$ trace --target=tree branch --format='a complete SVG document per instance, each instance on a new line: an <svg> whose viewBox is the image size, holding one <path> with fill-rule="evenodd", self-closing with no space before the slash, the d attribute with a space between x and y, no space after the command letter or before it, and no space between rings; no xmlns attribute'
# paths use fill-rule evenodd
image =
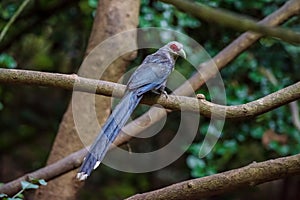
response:
<svg viewBox="0 0 300 200"><path fill-rule="evenodd" d="M260 34L249 32L243 34L216 55L213 59L219 69L223 68L239 54L246 49L252 44L258 40L261 36ZM36 175L36 178L44 178L47 180L50 180L73 169L78 166L77 161L81 162L85 151L84 149L70 155L66 157L62 160L45 167L38 170L44 170L40 177ZM278 25L299 12L299 2L296 0L291 0L287 2L279 9L259 22L260 23L265 25L272 26ZM18 179L5 184L0 187L0 191L9 195L16 193L21 187L20 180L24 179L29 175L25 175ZM200 88L205 82L205 79L201 78L198 73L196 74L188 80L194 89ZM128 136L125 136L123 134L119 135L114 143L115 145L119 145L127 141L132 137ZM146 115L144 115L136 120L141 121L147 122L145 127L152 125L148 121ZM177 90L176 94L185 95L185 85L183 85ZM166 114L162 113L164 114L158 115L151 120L155 122L159 120ZM135 130L137 129L131 129L132 136L136 135L144 129ZM54 165L59 169L51 172L51 170ZM129 128L133 123L130 123L123 128ZM74 160L75 154L77 159ZM49 178L45 178L46 174ZM215 75L212 73L211 77ZM57 165L55 165L59 162L61 162ZM208 64L206 66L210 67ZM208 76L206 80L209 78Z"/></svg>
<svg viewBox="0 0 300 200"><path fill-rule="evenodd" d="M200 65L201 70L210 71L215 68L214 66L215 64L220 71L223 68L237 56L258 40L261 36L260 34L251 32L246 32L240 36L232 42L215 56L212 61L204 63ZM150 121L149 118L149 113L153 112L152 108L150 110L132 122L128 123L123 129L126 132L130 132L131 136L124 134L120 134L117 138L115 142L117 144L122 144L128 142L133 136L137 135L155 123L159 121L166 116L166 112L157 112L160 110L155 110L155 116L152 116ZM280 24L292 16L298 13L300 9L299 1L295 0L290 0L277 10L258 23L270 26L274 26ZM177 88L175 92L177 95L188 96L187 90L191 85L195 91L200 88L206 81L215 76L218 71L208 73L205 77L200 75L199 73L195 73L189 80L178 88ZM143 127L137 128L136 124L143 124Z"/></svg>
<svg viewBox="0 0 300 200"><path fill-rule="evenodd" d="M289 105L291 110L292 116L292 120L294 125L298 130L299 132L300 130L300 121L299 112L299 108L297 102L298 101L294 101L295 102L291 102Z"/></svg>
<svg viewBox="0 0 300 200"><path fill-rule="evenodd" d="M158 96L148 95L143 99L141 103L152 105L157 103L168 109L180 111L179 110L194 112L198 112L202 115L209 117L213 114L217 117L222 118L226 117L226 119L245 119L256 116L296 100L300 98L300 82L292 85L266 96L257 100L245 104L232 106L227 106L215 104L202 99L199 100L195 98L180 96L170 95L166 98L164 95ZM56 87L71 90L89 92L110 96L121 97L124 92L125 86L123 85L106 81L96 80L80 77L76 75L70 75L23 70L7 69L0 69L0 82L5 83L14 83Z"/></svg>
<svg viewBox="0 0 300 200"><path fill-rule="evenodd" d="M201 69L213 69L212 64L216 64L218 69L220 70L226 66L230 62L242 52L248 48L262 36L261 34L250 32L248 31L240 36L232 42L222 50L215 56L211 62L201 63ZM299 13L300 11L300 2L297 0L291 0L287 2L280 8L273 13L266 17L258 23L268 26L274 26L278 25L282 23L291 17ZM200 88L206 81L215 76L218 71L210 74L203 78L199 73L194 74L188 81L192 86L195 90ZM176 94L178 94L186 96L185 92L186 90L186 84L184 84L176 90Z"/></svg>
<svg viewBox="0 0 300 200"><path fill-rule="evenodd" d="M232 42L215 56L212 61L203 63L201 65L199 68L208 72L205 77L200 75L199 73L195 73L189 80L178 88L177 88L175 92L177 95L188 96L187 90L191 85L195 91L200 88L206 81L215 76L218 71L211 72L211 68L212 69L216 68L214 66L215 64L220 71L222 69L238 55L249 47L261 37L261 34L250 32L246 32L240 36ZM286 20L300 11L299 1L295 0L290 0L277 10L259 22L261 24L269 26L274 26L282 23ZM166 114L165 112L157 112L156 110L156 115L152 117L150 122L148 119L149 113L153 111L150 108L150 110L134 121L127 124L123 129L129 130L132 136L137 135L148 127L162 119ZM129 140L130 138L129 136L125 137L121 136L117 138L117 142L123 143ZM140 124L144 124L143 128L136 129L135 123Z"/></svg>
<svg viewBox="0 0 300 200"><path fill-rule="evenodd" d="M198 199L220 194L236 189L243 187L250 186L254 186L266 182L278 179L284 178L291 175L300 174L300 154L297 155L270 160L258 163L253 163L247 166L240 168L217 174L201 178L195 179L190 180L182 182L163 188L142 194L138 194L128 198L127 200L140 200L138 199L147 200L156 200L171 199L173 200Z"/></svg>
<svg viewBox="0 0 300 200"><path fill-rule="evenodd" d="M263 34L267 36L275 37L287 42L300 44L300 34L287 29L281 28L274 28L259 24L253 20L249 19L248 17L227 11L221 10L215 8L211 8L205 5L198 2L194 3L189 1L179 0L160 0L160 1L171 4L184 11L202 19L209 22L214 22L226 26L233 28L240 31L252 31ZM300 2L297 0L293 0L298 3L298 10L300 6Z"/></svg>
<svg viewBox="0 0 300 200"><path fill-rule="evenodd" d="M51 180L74 169L75 169L81 165L83 159L87 152L86 148L84 148L54 163L30 173L28 173L17 179L5 184L1 186L0 187L0 193L4 193L10 196L17 193L21 188L21 181L28 180L26 181L31 180L28 178L45 179L46 181Z"/></svg>

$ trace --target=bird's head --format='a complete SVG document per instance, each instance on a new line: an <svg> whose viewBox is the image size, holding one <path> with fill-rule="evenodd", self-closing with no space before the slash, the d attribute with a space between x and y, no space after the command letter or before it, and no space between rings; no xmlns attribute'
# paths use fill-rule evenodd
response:
<svg viewBox="0 0 300 200"><path fill-rule="evenodd" d="M183 45L180 43L175 41L171 41L173 42L170 42L163 47L163 48L169 52L175 57L180 56L184 58L186 58L186 54L183 48Z"/></svg>

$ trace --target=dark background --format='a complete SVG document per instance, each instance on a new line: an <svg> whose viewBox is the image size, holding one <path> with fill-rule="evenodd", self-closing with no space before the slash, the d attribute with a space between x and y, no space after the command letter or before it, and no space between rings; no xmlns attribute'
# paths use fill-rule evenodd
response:
<svg viewBox="0 0 300 200"><path fill-rule="evenodd" d="M290 107L286 105L251 120L235 122L227 121L220 139L210 154L202 160L196 156L207 128L209 120L202 117L197 138L187 153L171 165L159 171L142 174L133 174L116 171L101 165L102 170L97 170L81 192L81 199L94 198L119 199L141 192L161 187L193 177L200 177L244 166L254 161L262 161L273 158L296 154L300 152L300 131L293 125ZM85 1L81 0L67 1L62 2L58 0L49 1L41 0L30 4L10 29L0 47L0 67L64 73L76 73L82 61L89 35L97 2L93 0ZM0 168L0 182L6 182L14 179L28 172L44 166L61 119L70 100L71 92L60 89L14 85L0 85L0 149L1 153ZM228 105L236 105L252 101L299 81L300 47L291 45L274 39L265 38L260 40L231 63L221 73L225 85ZM200 43L212 57L227 45L241 33L231 29L199 20L178 10L172 6L155 1L142 0L139 27L162 27L177 30L188 35ZM266 197L276 199L296 199L299 193L300 180L298 176L239 191L210 199L249 199ZM231 0L198 0L207 5L226 9L258 19L262 18L279 8L286 1L282 0L259 0L255 1ZM136 149L142 149L145 144L155 148L164 141L169 141L176 132L177 120L181 118L179 113L173 113L168 116L169 121L164 129L164 134L160 134L151 139L140 140L133 140L130 144ZM4 26L19 6L21 2L12 0L2 0L0 4L0 28ZM293 17L282 25L299 32L299 17ZM187 63L180 61L182 73L189 77L193 72L190 67L184 67ZM138 53L138 57L131 67L137 65L150 51L144 50ZM101 187L101 192L96 198L94 191ZM142 113L146 109L142 107L134 115ZM205 88L199 91L209 96Z"/></svg>

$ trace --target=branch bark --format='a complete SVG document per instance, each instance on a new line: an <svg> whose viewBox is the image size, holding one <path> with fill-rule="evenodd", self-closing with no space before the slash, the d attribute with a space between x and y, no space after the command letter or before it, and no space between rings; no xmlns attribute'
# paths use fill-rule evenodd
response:
<svg viewBox="0 0 300 200"><path fill-rule="evenodd" d="M21 186L21 181L27 180L28 182L31 178L44 179L47 181L51 180L79 167L81 163L83 158L87 152L88 151L84 148L72 154L71 154L60 160L54 163L30 173L28 173L17 179L5 184L1 186L0 187L0 193L4 193L10 196L15 194L22 189Z"/></svg>
<svg viewBox="0 0 300 200"><path fill-rule="evenodd" d="M166 199L173 200L198 199L221 194L229 191L244 187L254 186L262 183L278 179L284 178L288 176L300 174L300 154L297 155L270 160L258 163L253 163L247 166L240 168L217 174L201 178L195 179L190 180L182 182L163 188L149 192L138 194L128 198L127 200L162 200Z"/></svg>
<svg viewBox="0 0 300 200"><path fill-rule="evenodd" d="M86 55L90 53L96 46L106 39L118 33L135 28L138 26L139 0L129 0L125 1L113 0L99 0L91 33L86 51ZM90 143L95 137L99 130L95 130L95 126L86 126L83 134L79 136L74 120L72 103L70 103L66 111L60 124L59 129L47 161L47 165L54 163L59 160L80 149L83 147L81 138L84 138L86 142ZM48 183L47 187L42 187L36 191L35 199L42 200L46 200L67 199L65 200L75 199L78 189L83 186L83 183L74 181L77 171L73 170L56 178L52 181ZM115 82L124 74L127 66L134 57L134 53L123 56L115 60L107 69L103 75L103 79ZM99 112L96 120L91 120L92 124L102 124L106 119L110 113L110 99L103 96L96 96L95 103L96 110L102 110L101 115ZM78 74L95 74L98 70L100 64L95 64L87 70L79 70ZM85 98L81 98L76 100L79 105L75 107L82 110L85 109ZM136 35L132 34L127 39L132 45L136 45ZM116 40L116 44L108 47L107 51L112 51L118 48L118 43ZM82 119L87 119L91 116L87 114L90 110L86 110L85 114L81 115Z"/></svg>
<svg viewBox="0 0 300 200"><path fill-rule="evenodd" d="M240 31L253 31L262 34L280 39L287 42L300 44L300 34L287 29L279 28L274 28L263 25L258 23L253 20L249 19L248 17L227 11L221 10L214 8L212 8L198 2L194 3L188 1L180 0L160 0L160 1L171 4L184 11L202 19L209 22L214 22L218 24L230 27ZM298 3L298 10L300 5Z"/></svg>
<svg viewBox="0 0 300 200"><path fill-rule="evenodd" d="M220 53L214 57L214 61L219 69L221 69L227 64L231 61L240 53L246 49L261 37L261 35L254 33L248 32L243 34L235 40L224 49ZM278 25L299 12L299 6L300 2L296 0L290 0L284 5L279 9L261 21L259 22L264 25L273 26ZM65 168L59 168L55 173L51 170L51 166L56 165L57 162L39 170L45 170L45 172L41 173L41 177L35 177L38 178L43 178L43 176L48 175L52 178L45 180L49 180L67 172L73 169L73 167L76 167L76 161L68 156L63 159L64 162L60 165L67 167ZM0 187L0 191L9 194L15 193L19 190L20 186L20 181L15 180ZM189 79L190 84L196 89L200 87L205 83L205 79L201 78L198 73ZM133 123L129 123L124 129L130 129L133 136L143 131L144 129L136 129ZM145 125L145 130L146 127L151 125L147 119L147 113L141 117L137 119L137 123L141 123ZM116 145L119 145L129 140L132 137L125 137L121 133L115 142ZM178 89L177 94L181 95L185 95L185 87L184 85ZM159 120L166 114L163 113L158 115L152 119L152 123ZM79 154L78 157L81 163L82 156L81 158ZM13 185L16 187L9 187ZM212 77L215 74L211 74ZM24 176L20 178L27 177ZM71 154L73 155L77 153Z"/></svg>
<svg viewBox="0 0 300 200"><path fill-rule="evenodd" d="M291 110L292 116L292 120L295 127L300 131L300 121L299 112L299 108L296 100L295 102L291 102L289 105Z"/></svg>
<svg viewBox="0 0 300 200"><path fill-rule="evenodd" d="M201 64L200 68L207 71L210 71L210 69L214 69L213 63L216 64L218 69L220 70L223 68L237 56L249 47L259 39L263 35L251 32L246 32L240 36L232 42L215 56L211 62ZM282 23L289 18L299 13L300 9L300 1L296 0L291 0L286 2L283 6L259 22L261 24L269 26L274 26ZM151 120L149 120L149 113L154 112L151 108L150 110L137 119L133 122L127 124L123 129L126 132L130 132L132 136L137 135L146 129L153 124L161 120L166 114L164 111L160 112L156 110L156 115L151 117ZM213 77L218 72L214 72L208 73L206 77L199 75L201 74L196 73L185 83L178 88L175 92L178 95L186 96L190 95L186 92L190 85L196 90L200 88L206 81ZM117 143L124 143L131 138L128 136L120 135L116 140ZM134 124L143 124L143 127L137 128Z"/></svg>
<svg viewBox="0 0 300 200"><path fill-rule="evenodd" d="M167 98L163 95L156 99L149 97L142 101L151 104L158 103L168 108L180 109L180 105L184 105L185 109L193 109L195 103L199 103L200 112L207 113L207 117L211 115L212 107L214 111L219 109L226 110L227 117L231 118L238 118L253 116L273 108L268 106L274 106L283 103L280 101L295 101L289 98L297 96L300 98L300 81L297 84L290 86L275 93L269 95L263 98L247 104L238 106L222 106L213 104L203 100L198 101L198 99L186 97L178 97L171 95ZM119 98L124 92L125 86L119 84L103 81L81 78L76 75L67 75L37 72L33 72L22 70L16 70L0 69L0 82L8 82L13 81L13 83L28 83L36 85L60 87L66 89L73 89L73 85L76 80L81 79L80 91L90 92L92 88L97 88L97 93L101 93L105 95L111 95L113 90L118 90L112 94L117 94ZM85 148L68 156L46 167L23 176L18 179L8 183L0 187L0 192L5 193L10 195L16 193L21 188L20 181L28 179L28 177L41 178L46 180L50 180L63 174L68 171L72 170L79 166L86 152ZM122 144L130 139L130 136L125 134L121 134L115 144L117 146ZM186 106L191 103L191 106ZM114 144L110 147L113 148Z"/></svg>
<svg viewBox="0 0 300 200"><path fill-rule="evenodd" d="M210 117L213 113L217 118L238 119L240 120L245 119L259 115L296 100L300 98L300 82L297 83L292 85L254 101L241 105L227 106L215 104L202 99L199 100L196 98L181 96L170 95L166 97L163 95L159 96L147 95L143 99L141 103L148 104L148 105L159 104L168 109L179 111L181 110L193 112L197 112L206 117ZM0 69L0 83L13 83L55 87L71 90L87 92L95 92L107 96L122 97L126 86L124 85L106 81L96 80L80 77L76 75L70 75L23 70ZM76 81L76 87L73 86Z"/></svg>
<svg viewBox="0 0 300 200"><path fill-rule="evenodd" d="M217 65L218 69L221 70L236 57L241 53L248 48L259 39L260 39L262 35L257 33L250 32L246 32L240 36L232 42L222 50L213 58L213 62ZM296 0L291 0L287 2L280 8L273 13L266 17L258 23L263 25L270 26L274 26L278 25L282 23L291 17L299 13L300 11L300 1ZM189 83L192 85L195 90L201 87L205 82L207 80L213 77L216 74L212 73L206 77L202 77L197 73L189 79ZM184 91L186 90L186 86L184 84L178 89L177 94L183 95ZM208 68L206 69L212 68L211 65L213 63L203 63L200 68Z"/></svg>

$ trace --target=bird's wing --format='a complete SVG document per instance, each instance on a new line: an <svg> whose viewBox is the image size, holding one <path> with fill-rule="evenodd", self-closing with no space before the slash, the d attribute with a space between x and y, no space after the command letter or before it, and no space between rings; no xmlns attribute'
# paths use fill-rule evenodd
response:
<svg viewBox="0 0 300 200"><path fill-rule="evenodd" d="M144 87L145 91L143 91L144 93L153 89L157 88L162 84L163 84L168 76L171 72L171 70L163 64L157 63L146 63L141 65L140 65L132 75L129 80L127 84L127 89L129 90L133 90L137 89L142 88Z"/></svg>

